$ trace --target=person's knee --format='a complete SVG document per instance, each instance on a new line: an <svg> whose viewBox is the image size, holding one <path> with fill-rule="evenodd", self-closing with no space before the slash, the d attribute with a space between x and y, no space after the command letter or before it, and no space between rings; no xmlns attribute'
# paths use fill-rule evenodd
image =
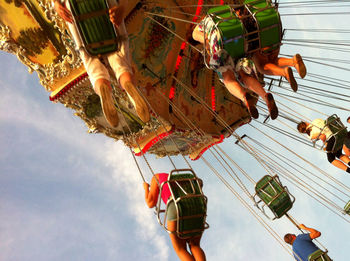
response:
<svg viewBox="0 0 350 261"><path fill-rule="evenodd" d="M95 81L94 85L93 87L95 91L99 96L100 92L101 91L99 91L101 87L106 85L110 87L111 89L111 86L110 81L104 78L100 78L96 80Z"/></svg>
<svg viewBox="0 0 350 261"><path fill-rule="evenodd" d="M105 77L99 77L101 78L97 78L95 81L95 83L105 83L110 84L110 83L109 79L103 78Z"/></svg>
<svg viewBox="0 0 350 261"><path fill-rule="evenodd" d="M183 242L178 238L174 239L172 239L172 244L173 248L176 253L182 253L187 252L186 246L185 242Z"/></svg>
<svg viewBox="0 0 350 261"><path fill-rule="evenodd" d="M222 75L224 83L236 82L236 78L234 74L231 70L226 70L226 71L222 73Z"/></svg>
<svg viewBox="0 0 350 261"><path fill-rule="evenodd" d="M195 242L191 241L189 242L189 246L192 250L192 248L200 247L199 242Z"/></svg>
<svg viewBox="0 0 350 261"><path fill-rule="evenodd" d="M177 244L173 244L174 251L178 253L180 253L184 251L185 251L185 250L183 246Z"/></svg>
<svg viewBox="0 0 350 261"><path fill-rule="evenodd" d="M192 239L188 242L190 247L200 247L200 237L197 237Z"/></svg>
<svg viewBox="0 0 350 261"><path fill-rule="evenodd" d="M122 87L124 86L126 82L134 82L133 75L133 73L129 70L123 70L120 74L119 72L117 76L116 74L117 80L118 78L119 83Z"/></svg>

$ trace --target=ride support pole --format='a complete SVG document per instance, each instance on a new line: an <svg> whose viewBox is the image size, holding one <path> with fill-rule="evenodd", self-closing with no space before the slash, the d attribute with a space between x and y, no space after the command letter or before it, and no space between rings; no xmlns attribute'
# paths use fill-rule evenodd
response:
<svg viewBox="0 0 350 261"><path fill-rule="evenodd" d="M299 229L300 229L298 224L297 224L295 220L286 213L285 216Z"/></svg>

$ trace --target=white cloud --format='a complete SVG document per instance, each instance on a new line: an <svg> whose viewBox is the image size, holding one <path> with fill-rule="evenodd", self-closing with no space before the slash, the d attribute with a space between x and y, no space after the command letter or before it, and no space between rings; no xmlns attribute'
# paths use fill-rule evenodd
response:
<svg viewBox="0 0 350 261"><path fill-rule="evenodd" d="M23 172L21 176L14 173L1 173L0 193L2 193L0 215L0 260L6 260L102 260L130 260L131 256L143 260L175 260L176 256L170 244L170 239L157 223L153 211L147 208L143 199L142 181L128 151L120 142L116 143L101 135L86 134L86 128L82 122L60 104L51 104L42 102L47 96L38 97L38 84L32 87L33 77L24 70L5 61L1 66L0 122L24 133L28 131L27 137L38 135L47 135L54 141L51 149L58 153L65 146L69 165L64 169L69 173L57 173L50 175L37 166L49 159L29 158L25 166L16 166ZM282 260L293 260L258 223L240 203L223 186L217 179L210 176L209 171L205 166L198 164L196 169L199 176L204 179L204 190L209 198L208 221L212 227L203 234L202 245L209 260ZM287 184L298 199L290 213L299 221L321 230L323 234L321 239L329 248L332 256L344 257L344 249L349 231L348 224L293 187ZM322 153L289 142L288 146L349 185L349 177L329 164ZM232 153L242 167L251 170L249 174L255 178L261 177L264 173L257 170L255 161L247 155L233 149L233 141L226 142L225 151ZM288 231L299 232L284 218L269 224L282 236ZM288 21L295 27L320 27L321 19L313 19L312 23L305 23L305 17L293 16ZM4 141L1 145L1 154L7 154L3 150L9 146L20 146L16 144L9 144ZM56 189L60 184L48 185L47 182L63 183L61 192L48 191ZM307 52L294 47L282 51L291 55L294 51ZM156 169L167 169L159 159L156 163ZM37 151L32 148L38 145L30 142L31 147L20 147L20 149ZM24 193L24 186L34 186L30 193ZM89 247L94 256L86 257L84 253ZM51 198L55 199L56 208L49 208ZM13 162L3 162L2 171ZM316 70L314 66L307 64L310 73ZM312 55L321 56L322 52L316 49ZM33 166L39 173L28 173ZM34 190L43 190L42 194L36 195ZM317 116L307 111L308 117ZM258 138L262 138L258 133L251 133ZM48 197L49 203L39 197ZM37 183L27 183L32 179ZM318 73L331 73L320 70ZM40 180L47 174L46 180ZM144 171L150 176L145 166ZM45 157L43 153L37 157ZM96 183L95 187L89 183Z"/></svg>
<svg viewBox="0 0 350 261"><path fill-rule="evenodd" d="M148 242L151 243L156 251L154 257L158 260L168 260L169 254L169 248L165 241L170 239L160 235L162 231L160 226L155 221L156 217L153 214L153 210L148 209L144 200L143 182L140 176L136 165L132 163L131 156L129 149L123 146L108 146L106 149L106 162L113 170L112 177L118 189L122 189L126 196L127 201L128 211L137 221L137 227L136 229L138 236L142 238L144 242Z"/></svg>

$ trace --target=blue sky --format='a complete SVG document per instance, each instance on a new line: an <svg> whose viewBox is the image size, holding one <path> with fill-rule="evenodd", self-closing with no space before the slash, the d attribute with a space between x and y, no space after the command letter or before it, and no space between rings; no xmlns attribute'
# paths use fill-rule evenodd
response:
<svg viewBox="0 0 350 261"><path fill-rule="evenodd" d="M167 235L158 224L153 211L147 208L143 199L142 181L129 152L121 142L116 142L100 134L88 134L84 123L63 105L50 102L48 98L49 94L39 84L35 73L30 75L25 67L12 55L1 52L0 77L0 247L0 260L8 261L87 260L177 260ZM204 182L204 192L209 198L208 221L210 228L203 234L202 245L208 260L294 260L291 256L282 248L208 169L201 160L193 163L193 167ZM290 214L304 224L317 228L322 232L321 242L328 248L333 259L339 261L347 260L346 248L348 244L349 224L282 179L297 200ZM329 165L324 154L320 151L301 145L270 132L276 138L350 187L350 176ZM255 160L235 145L233 139L229 139L221 146L256 180L266 174ZM320 18L290 17L283 20L285 27L326 28L334 26L331 22L334 17ZM350 81L349 75L337 70L307 64L309 72L329 75ZM282 236L288 232L298 232L287 219L267 223ZM281 53L292 54L298 51L304 55L324 57L330 54L321 50L302 50L284 45ZM169 171L171 167L166 159L149 158L156 172ZM266 144L273 144L249 126L243 126L237 133L241 135L246 133ZM348 17L337 17L339 27L347 28ZM311 118L322 117L317 113L306 110L301 113ZM334 113L328 107L319 107L320 111L326 114ZM179 167L186 167L181 158L175 158ZM290 161L308 165L291 155ZM349 53L336 54L343 59L349 59ZM335 111L345 120L349 113ZM271 146L290 157L286 151L275 145ZM215 165L215 160L206 152L205 157ZM320 34L302 37L324 37ZM152 176L146 171L146 179ZM251 193L254 188L247 184ZM285 102L276 97L277 102Z"/></svg>

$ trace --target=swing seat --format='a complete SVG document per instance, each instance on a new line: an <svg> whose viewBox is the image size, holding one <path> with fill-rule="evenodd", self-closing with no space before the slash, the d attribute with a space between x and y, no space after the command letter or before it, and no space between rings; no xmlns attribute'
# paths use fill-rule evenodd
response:
<svg viewBox="0 0 350 261"><path fill-rule="evenodd" d="M328 256L327 252L325 252L321 250L318 250L308 256L308 261L332 261L332 259Z"/></svg>
<svg viewBox="0 0 350 261"><path fill-rule="evenodd" d="M264 0L245 0L244 5L249 9L253 16L256 21L258 30L260 35L260 49L264 49L264 51L269 50L277 49L281 44L282 36L282 26L279 13L271 3L270 1Z"/></svg>
<svg viewBox="0 0 350 261"><path fill-rule="evenodd" d="M82 40L85 49L90 55L94 56L101 55L120 50L120 44L124 37L119 36L114 26L109 18L107 0L69 0L74 20L78 31Z"/></svg>
<svg viewBox="0 0 350 261"><path fill-rule="evenodd" d="M345 214L346 214L350 215L350 201L345 205L344 210Z"/></svg>
<svg viewBox="0 0 350 261"><path fill-rule="evenodd" d="M209 9L207 13L211 18L216 25L215 27L218 29L221 35L222 43L222 48L226 50L231 57L236 58L242 58L245 54L245 36L244 38L245 32L244 27L240 20L236 16L235 12L230 6L224 5Z"/></svg>
<svg viewBox="0 0 350 261"><path fill-rule="evenodd" d="M342 149L344 143L346 138L348 137L348 133L347 129L340 120L340 118L336 115L334 114L326 119L325 124L330 130L332 132L332 136L330 136L335 138L335 142L332 149L332 152L335 152L341 149Z"/></svg>
<svg viewBox="0 0 350 261"><path fill-rule="evenodd" d="M273 176L266 175L259 181L257 183L255 187L256 194L254 195L260 198L260 201L256 202L256 204L263 212L267 216L263 208L266 206L271 210L275 217L273 219L279 218L286 214L292 207L295 200L294 197L291 200L291 196L286 187L283 187L278 177L278 176L271 177ZM262 208L259 207L259 203L263 202Z"/></svg>
<svg viewBox="0 0 350 261"><path fill-rule="evenodd" d="M161 185L160 194L161 195L164 184L168 184L171 195L167 203L167 205L174 201L176 210L177 220L177 230L176 232L178 237L184 239L190 238L202 235L203 231L210 226L206 223L207 202L207 198L203 193L201 189L200 182L192 170L188 169L184 170L180 169L178 170L173 170L169 175L168 180ZM160 221L159 213L165 211L160 209L160 205L161 200L158 201L158 220L165 229L165 221L163 225ZM166 219L166 214L164 220Z"/></svg>

